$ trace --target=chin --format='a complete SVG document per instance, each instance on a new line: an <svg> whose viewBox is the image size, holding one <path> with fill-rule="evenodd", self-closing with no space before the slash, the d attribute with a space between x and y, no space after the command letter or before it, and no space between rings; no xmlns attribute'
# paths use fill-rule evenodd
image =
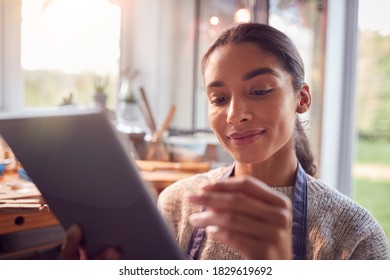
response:
<svg viewBox="0 0 390 280"><path fill-rule="evenodd" d="M254 164L264 162L266 159L262 157L259 157L259 155L254 153L246 154L245 155L241 154L237 154L231 153L232 157L238 162L244 164Z"/></svg>

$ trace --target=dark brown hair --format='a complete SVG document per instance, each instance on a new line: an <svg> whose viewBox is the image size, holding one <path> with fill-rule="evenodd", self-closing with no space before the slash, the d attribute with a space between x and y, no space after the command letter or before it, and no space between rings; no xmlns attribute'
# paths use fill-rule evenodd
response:
<svg viewBox="0 0 390 280"><path fill-rule="evenodd" d="M203 76L208 63L210 55L218 48L228 44L253 43L261 49L275 56L279 61L281 68L291 75L293 90L299 91L304 81L304 65L301 56L290 38L282 32L268 25L257 23L241 23L229 28L222 32L219 36L209 48L203 57L201 63ZM316 173L316 168L313 155L311 151L308 139L298 118L297 117L295 124L294 138L295 152L298 159L304 169L308 174L313 175Z"/></svg>

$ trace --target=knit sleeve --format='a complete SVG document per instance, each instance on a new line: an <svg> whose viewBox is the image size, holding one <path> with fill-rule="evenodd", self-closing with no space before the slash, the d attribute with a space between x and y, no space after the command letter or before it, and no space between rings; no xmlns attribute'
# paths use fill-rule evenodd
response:
<svg viewBox="0 0 390 280"><path fill-rule="evenodd" d="M380 225L369 211L348 197L335 190L328 187L318 180L311 179L309 193L310 195L308 209L309 214L308 218L309 222L308 259L358 259L362 260L377 259L389 259L389 253L386 236Z"/></svg>
<svg viewBox="0 0 390 280"><path fill-rule="evenodd" d="M386 247L387 242L386 237L382 229L378 224L372 230L370 235L369 235L360 242L357 245L350 258L356 260L386 260L390 259L389 249L387 245Z"/></svg>
<svg viewBox="0 0 390 280"><path fill-rule="evenodd" d="M182 200L179 199L177 183L163 190L160 194L158 200L157 206L160 212L164 219L177 235L178 229L178 217L181 217L180 213L182 208L181 206Z"/></svg>

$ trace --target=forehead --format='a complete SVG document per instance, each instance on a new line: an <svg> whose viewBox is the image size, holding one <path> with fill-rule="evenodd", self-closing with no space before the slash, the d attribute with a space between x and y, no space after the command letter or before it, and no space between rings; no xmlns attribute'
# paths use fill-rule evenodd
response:
<svg viewBox="0 0 390 280"><path fill-rule="evenodd" d="M204 73L205 79L215 78L215 75L219 76L225 72L235 70L235 72L242 71L250 71L257 68L268 67L281 72L283 71L279 62L276 56L264 50L252 43L241 43L237 44L230 44L217 48L209 57Z"/></svg>

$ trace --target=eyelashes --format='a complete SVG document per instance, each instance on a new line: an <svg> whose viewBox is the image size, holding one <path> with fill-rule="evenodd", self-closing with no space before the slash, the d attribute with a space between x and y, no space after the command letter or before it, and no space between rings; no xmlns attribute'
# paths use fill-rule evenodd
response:
<svg viewBox="0 0 390 280"><path fill-rule="evenodd" d="M269 94L274 90L272 89L268 89L266 90L255 90L250 92L249 95L260 96L265 96Z"/></svg>
<svg viewBox="0 0 390 280"><path fill-rule="evenodd" d="M221 96L219 97L211 98L210 101L211 104L216 105L220 105L227 101L228 99L228 97L226 96Z"/></svg>
<svg viewBox="0 0 390 280"><path fill-rule="evenodd" d="M248 93L248 95L252 97L259 98L267 96L273 92L273 88L269 88L271 89L257 90L253 90ZM218 95L220 96L211 97L210 100L210 104L215 105L222 105L228 101L230 99L230 95Z"/></svg>

